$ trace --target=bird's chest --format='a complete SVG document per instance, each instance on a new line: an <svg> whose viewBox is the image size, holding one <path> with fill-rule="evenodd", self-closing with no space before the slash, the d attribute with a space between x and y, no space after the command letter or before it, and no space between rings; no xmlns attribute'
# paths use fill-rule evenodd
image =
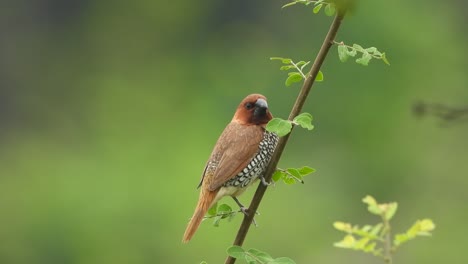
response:
<svg viewBox="0 0 468 264"><path fill-rule="evenodd" d="M234 177L228 181L222 186L226 187L233 187L244 188L248 186L261 176L264 172L269 162L277 144L278 139L277 135L266 131L264 134L263 140L260 142L258 151L245 168L244 168Z"/></svg>

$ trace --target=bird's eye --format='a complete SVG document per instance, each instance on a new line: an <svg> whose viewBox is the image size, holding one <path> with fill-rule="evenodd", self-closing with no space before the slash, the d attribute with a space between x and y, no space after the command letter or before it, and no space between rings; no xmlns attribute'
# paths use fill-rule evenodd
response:
<svg viewBox="0 0 468 264"><path fill-rule="evenodd" d="M245 106L245 108L248 109L248 110L253 108L254 106L254 104L249 102L250 103L246 103Z"/></svg>

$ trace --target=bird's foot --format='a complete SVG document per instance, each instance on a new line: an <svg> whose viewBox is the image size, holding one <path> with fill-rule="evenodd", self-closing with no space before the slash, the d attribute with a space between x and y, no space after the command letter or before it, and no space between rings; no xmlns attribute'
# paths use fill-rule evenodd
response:
<svg viewBox="0 0 468 264"><path fill-rule="evenodd" d="M238 204L240 209L238 210L241 212L246 216L249 216L248 208L244 207L237 198L233 196L234 201ZM254 216L252 224L253 223L255 227L259 227L258 226L255 220L255 218ZM260 213L259 212L255 212L255 215L260 215Z"/></svg>
<svg viewBox="0 0 468 264"><path fill-rule="evenodd" d="M270 186L272 183L273 181L273 185L274 184L273 180L272 182L267 182L264 176L261 176L260 178L263 185L266 186Z"/></svg>

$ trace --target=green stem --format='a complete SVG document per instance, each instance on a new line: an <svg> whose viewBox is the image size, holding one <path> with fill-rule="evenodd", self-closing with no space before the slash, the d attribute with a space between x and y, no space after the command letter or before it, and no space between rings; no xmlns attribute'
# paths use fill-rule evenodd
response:
<svg viewBox="0 0 468 264"><path fill-rule="evenodd" d="M387 220L383 217L382 216L384 225L383 229L387 231L385 232L384 247L384 253L383 257L386 264L392 264L392 247L391 232L391 228L388 220Z"/></svg>

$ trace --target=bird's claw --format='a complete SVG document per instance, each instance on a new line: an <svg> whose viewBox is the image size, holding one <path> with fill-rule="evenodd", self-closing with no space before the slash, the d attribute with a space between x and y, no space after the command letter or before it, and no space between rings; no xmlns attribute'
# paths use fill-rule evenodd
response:
<svg viewBox="0 0 468 264"><path fill-rule="evenodd" d="M264 186L269 186L273 183L271 182L267 182L265 178L262 176L261 177L261 181Z"/></svg>

